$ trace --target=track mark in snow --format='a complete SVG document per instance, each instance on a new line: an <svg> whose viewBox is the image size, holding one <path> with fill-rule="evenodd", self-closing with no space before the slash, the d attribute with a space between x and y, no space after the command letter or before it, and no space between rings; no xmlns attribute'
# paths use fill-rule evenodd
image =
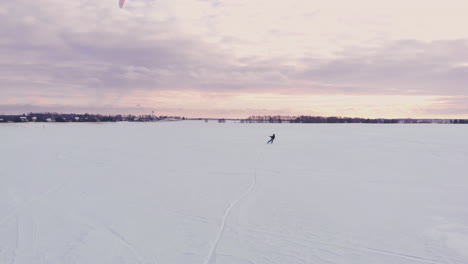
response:
<svg viewBox="0 0 468 264"><path fill-rule="evenodd" d="M452 259L447 257L446 255L439 251L444 247L440 241L438 241L428 238L426 238L425 247L426 245L426 250L427 254L431 255L431 256L436 258L442 261L447 264L455 264L455 263Z"/></svg>
<svg viewBox="0 0 468 264"><path fill-rule="evenodd" d="M216 250L219 242L224 232L226 224L228 218L230 213L235 206L246 197L248 196L255 186L256 184L257 172L257 168L255 168L254 171L252 178L252 182L248 189L238 198L230 203L230 204L226 209L223 215L221 225L215 240L211 248L207 257L204 262L204 264L215 264L216 262ZM256 160L259 160L258 156ZM261 152L259 155L263 154ZM256 164L258 164L257 161Z"/></svg>
<svg viewBox="0 0 468 264"><path fill-rule="evenodd" d="M397 257L403 258L416 261L427 263L430 263L439 264L439 262L433 260L427 259L412 255L384 250L372 248L368 248L367 247L360 249L358 247L358 250L366 251L381 254Z"/></svg>
<svg viewBox="0 0 468 264"><path fill-rule="evenodd" d="M144 259L138 252L132 244L122 235L111 227L107 227L107 230L114 236L124 244L127 248L131 250L133 254L136 258L139 264L141 264L145 263Z"/></svg>
<svg viewBox="0 0 468 264"><path fill-rule="evenodd" d="M251 234L262 234L278 240L299 245L299 246L310 247L314 245L323 245L358 252L364 252L376 254L385 255L397 258L411 260L420 263L441 264L442 262L432 259L425 258L414 255L392 251L362 246L343 245L343 244L329 242L319 239L303 239L286 235L279 233L257 229L245 228L241 228ZM332 253L333 255L340 256L340 254L334 253L328 249L318 248L316 249L323 251L328 251L328 253ZM445 259L444 263L446 263Z"/></svg>
<svg viewBox="0 0 468 264"><path fill-rule="evenodd" d="M16 257L19 245L19 217L17 214L16 219L15 236L15 247L12 252L12 256L11 261L10 263L12 264L16 263Z"/></svg>
<svg viewBox="0 0 468 264"><path fill-rule="evenodd" d="M10 217L11 217L18 214L18 213L22 208L32 204L43 199L49 195L53 193L57 192L61 190L69 183L70 179L68 179L63 183L39 193L39 194L30 198L26 200L21 201L16 207L12 208L8 214L1 219L0 220L0 226L6 223Z"/></svg>
<svg viewBox="0 0 468 264"><path fill-rule="evenodd" d="M235 263L242 264L255 264L254 262L248 259L242 258L237 257L237 256L226 254L218 254L218 256L222 257L229 258L236 261Z"/></svg>
<svg viewBox="0 0 468 264"><path fill-rule="evenodd" d="M77 235L75 239L74 239L68 244L67 248L62 255L62 259L64 259L64 263L73 263L74 261L72 257L72 255L79 245L84 245L85 238L86 240L88 236L95 228L93 227L87 227L90 228L83 232L81 232Z"/></svg>

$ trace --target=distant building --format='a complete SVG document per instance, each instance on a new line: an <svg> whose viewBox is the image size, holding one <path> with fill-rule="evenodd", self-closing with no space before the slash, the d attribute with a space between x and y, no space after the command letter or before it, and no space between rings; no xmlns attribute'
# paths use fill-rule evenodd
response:
<svg viewBox="0 0 468 264"><path fill-rule="evenodd" d="M53 121L52 118L46 118L46 122L52 122Z"/></svg>
<svg viewBox="0 0 468 264"><path fill-rule="evenodd" d="M28 122L28 121L27 117L21 116L23 117L20 117L21 122Z"/></svg>
<svg viewBox="0 0 468 264"><path fill-rule="evenodd" d="M37 121L37 117L33 117L31 118L33 122L36 122Z"/></svg>

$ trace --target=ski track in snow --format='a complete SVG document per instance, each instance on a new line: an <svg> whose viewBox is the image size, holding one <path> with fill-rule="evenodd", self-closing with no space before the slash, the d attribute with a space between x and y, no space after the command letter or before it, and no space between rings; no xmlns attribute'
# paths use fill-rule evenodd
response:
<svg viewBox="0 0 468 264"><path fill-rule="evenodd" d="M19 216L16 216L15 233L15 247L12 252L12 256L11 261L10 263L12 264L16 263L16 258L19 245Z"/></svg>
<svg viewBox="0 0 468 264"><path fill-rule="evenodd" d="M339 255L339 252L334 252L323 248L317 247L317 245L328 246L345 250L348 250L356 252L364 252L382 255L385 255L397 258L415 261L418 263L423 263L438 264L447 263L447 261L445 258L443 263L436 260L425 258L414 255L381 249L363 246L359 246L345 245L337 243L328 242L323 240L317 239L310 239L298 238L275 232L269 231L265 231L260 229L244 228L240 228L247 232L254 235L257 234L265 237L269 237L277 240L291 243L308 248L313 248L316 250L325 251L333 255ZM321 256L316 255L317 259ZM454 262L448 262L450 264Z"/></svg>
<svg viewBox="0 0 468 264"><path fill-rule="evenodd" d="M208 255L207 256L204 262L204 264L215 264L217 259L213 258L216 256L216 250L220 240L224 232L228 217L233 208L246 197L248 196L256 185L257 179L257 168L255 168L253 174L252 178L252 182L248 189L238 198L230 203L230 204L226 209L224 214L223 215L221 225L215 240L213 243ZM258 161L263 155L263 149L259 154L256 160ZM254 163L258 165L258 162Z"/></svg>
<svg viewBox="0 0 468 264"><path fill-rule="evenodd" d="M42 192L35 196L31 198L21 202L15 207L4 217L0 220L0 226L6 223L10 217L12 217L18 214L18 213L22 208L32 204L43 199L49 195L53 193L57 192L61 190L68 184L70 179L68 179L68 180L47 190Z"/></svg>
<svg viewBox="0 0 468 264"><path fill-rule="evenodd" d="M250 260L241 258L233 255L227 254L216 254L219 256L229 258L236 260L236 263L243 264L243 263L248 264L256 264Z"/></svg>
<svg viewBox="0 0 468 264"><path fill-rule="evenodd" d="M145 263L144 258L138 252L134 246L122 235L114 229L110 227L106 227L108 231L130 250L133 254L137 260L139 264L141 264Z"/></svg>
<svg viewBox="0 0 468 264"><path fill-rule="evenodd" d="M360 248L350 248L351 249L363 251L385 255L387 255L401 258L425 263L440 264L440 262L412 255L385 250L373 248L366 247Z"/></svg>

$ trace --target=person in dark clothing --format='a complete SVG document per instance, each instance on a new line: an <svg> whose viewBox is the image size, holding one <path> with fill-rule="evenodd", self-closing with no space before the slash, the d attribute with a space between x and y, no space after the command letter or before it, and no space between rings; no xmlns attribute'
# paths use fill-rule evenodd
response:
<svg viewBox="0 0 468 264"><path fill-rule="evenodd" d="M275 138L275 134L271 135L273 136L270 136L271 139L267 142L267 144L271 143L272 145Z"/></svg>

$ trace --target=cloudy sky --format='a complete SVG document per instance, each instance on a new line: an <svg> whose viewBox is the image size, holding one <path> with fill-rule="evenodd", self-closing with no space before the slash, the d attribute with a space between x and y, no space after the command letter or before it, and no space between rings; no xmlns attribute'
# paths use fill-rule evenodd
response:
<svg viewBox="0 0 468 264"><path fill-rule="evenodd" d="M180 115L190 117L244 117L261 114L378 117L404 117L468 118L468 0L352 0L327 0L127 0L125 7L120 10L117 0L16 0L3 2L0 9L0 113L20 113L34 111L109 113L147 113Z"/></svg>

